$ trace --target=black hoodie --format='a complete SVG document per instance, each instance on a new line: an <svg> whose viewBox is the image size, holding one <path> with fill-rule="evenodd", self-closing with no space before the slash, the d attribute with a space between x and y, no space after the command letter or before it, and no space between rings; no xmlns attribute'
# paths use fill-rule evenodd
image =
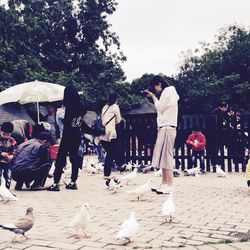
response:
<svg viewBox="0 0 250 250"><path fill-rule="evenodd" d="M81 134L83 133L92 134L92 131L83 120L83 118L87 111L84 107L81 101L81 99L76 89L73 85L67 85L64 91L64 98L63 102L65 107L65 114L64 123L63 138L70 138L71 141L75 139L77 139L81 138Z"/></svg>

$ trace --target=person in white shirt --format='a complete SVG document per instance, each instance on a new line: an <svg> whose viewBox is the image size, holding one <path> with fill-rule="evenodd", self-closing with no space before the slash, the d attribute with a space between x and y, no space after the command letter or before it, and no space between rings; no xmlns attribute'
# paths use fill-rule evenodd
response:
<svg viewBox="0 0 250 250"><path fill-rule="evenodd" d="M115 161L115 144L117 137L116 125L121 122L121 118L120 109L118 105L117 106L118 95L115 93L111 93L109 97L107 104L102 108L102 123L105 127L105 135L101 136L100 137L101 143L103 146L107 154L106 155L104 167L104 178L106 179L110 177L111 171L113 164L114 159Z"/></svg>
<svg viewBox="0 0 250 250"><path fill-rule="evenodd" d="M56 114L56 122L58 126L59 130L59 143L62 137L64 124L65 108L63 105L61 107L57 109Z"/></svg>
<svg viewBox="0 0 250 250"><path fill-rule="evenodd" d="M153 154L152 165L154 167L162 169L162 182L159 188L152 188L152 191L154 191L158 194L165 194L173 192L173 176L174 158L173 156L174 144L176 136L177 119L178 113L178 104L179 96L176 91L174 87L160 75L156 75L152 80L151 83L155 93L158 95L160 94L160 97L158 98L151 92L146 89L147 97L151 97L157 110L157 121L158 131L157 138Z"/></svg>

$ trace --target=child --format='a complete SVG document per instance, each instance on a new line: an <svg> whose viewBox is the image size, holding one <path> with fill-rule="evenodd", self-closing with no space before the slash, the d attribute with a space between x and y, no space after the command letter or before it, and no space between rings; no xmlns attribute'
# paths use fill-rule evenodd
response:
<svg viewBox="0 0 250 250"><path fill-rule="evenodd" d="M194 127L186 142L187 145L191 145L192 146L191 165L193 167L196 160L199 159L200 161L200 166L201 172L205 174L206 173L204 163L204 158L206 143L206 139L205 135L201 133L200 129L198 127Z"/></svg>
<svg viewBox="0 0 250 250"><path fill-rule="evenodd" d="M2 176L5 178L6 184L6 188L10 189L11 173L11 168L15 154L16 156L17 145L16 141L11 137L14 127L12 123L10 122L5 122L1 125L0 138L0 179Z"/></svg>

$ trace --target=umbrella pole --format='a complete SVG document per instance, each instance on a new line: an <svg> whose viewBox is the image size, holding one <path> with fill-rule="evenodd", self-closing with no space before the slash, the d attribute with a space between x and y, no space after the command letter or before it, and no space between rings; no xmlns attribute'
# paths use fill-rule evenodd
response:
<svg viewBox="0 0 250 250"><path fill-rule="evenodd" d="M40 119L39 110L39 102L37 100L37 122L40 123Z"/></svg>

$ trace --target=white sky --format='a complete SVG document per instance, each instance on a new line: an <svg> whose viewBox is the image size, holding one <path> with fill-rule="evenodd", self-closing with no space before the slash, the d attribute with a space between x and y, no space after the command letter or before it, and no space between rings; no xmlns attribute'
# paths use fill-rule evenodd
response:
<svg viewBox="0 0 250 250"><path fill-rule="evenodd" d="M173 75L177 72L180 61L180 53L189 49L199 48L199 42L204 41L212 43L214 40L214 36L218 33L219 29L226 25L238 23L246 28L250 28L250 0L117 0L118 4L117 11L109 18L112 25L111 29L119 35L121 44L121 49L127 58L127 62L122 66L129 81L141 76L145 73L157 73L161 72L167 75Z"/></svg>

